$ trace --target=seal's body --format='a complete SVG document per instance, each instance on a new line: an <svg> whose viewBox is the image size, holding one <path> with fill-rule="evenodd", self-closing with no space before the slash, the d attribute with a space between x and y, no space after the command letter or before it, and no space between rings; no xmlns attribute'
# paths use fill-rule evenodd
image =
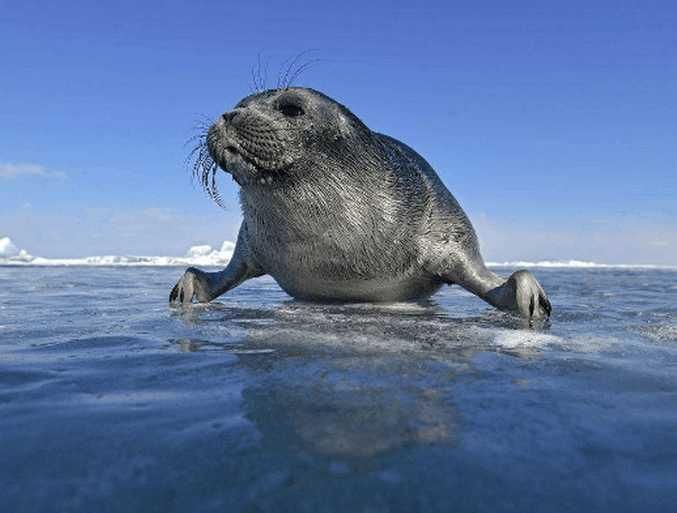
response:
<svg viewBox="0 0 677 513"><path fill-rule="evenodd" d="M427 297L444 284L457 283L501 309L514 311L533 319L550 315L550 303L536 279L526 271L517 271L506 281L485 268L474 229L458 203L426 161L408 146L390 137L372 132L344 106L318 92L303 87L268 91L246 98L212 125L205 139L206 152L201 152L200 169L209 192L215 194L208 177L219 167L231 173L241 187L240 196L244 218L232 260L224 271L210 274L190 267L169 295L172 302L209 301L247 279L269 273L288 294L301 299L327 301L401 301Z"/></svg>

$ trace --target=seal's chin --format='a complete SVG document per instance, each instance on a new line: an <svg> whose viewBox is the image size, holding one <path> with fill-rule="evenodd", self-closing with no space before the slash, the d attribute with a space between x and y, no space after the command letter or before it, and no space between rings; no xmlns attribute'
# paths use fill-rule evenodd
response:
<svg viewBox="0 0 677 513"><path fill-rule="evenodd" d="M233 146L228 146L214 159L221 169L230 174L237 183L242 186L255 182L260 172L254 163L250 161L244 156Z"/></svg>

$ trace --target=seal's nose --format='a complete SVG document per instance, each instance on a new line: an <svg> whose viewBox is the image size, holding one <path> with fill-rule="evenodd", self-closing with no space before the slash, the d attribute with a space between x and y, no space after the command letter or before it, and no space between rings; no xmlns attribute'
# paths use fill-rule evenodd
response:
<svg viewBox="0 0 677 513"><path fill-rule="evenodd" d="M231 112L226 112L222 114L222 119L223 117L224 121L229 123L234 119L237 114L237 112L235 111L229 111Z"/></svg>

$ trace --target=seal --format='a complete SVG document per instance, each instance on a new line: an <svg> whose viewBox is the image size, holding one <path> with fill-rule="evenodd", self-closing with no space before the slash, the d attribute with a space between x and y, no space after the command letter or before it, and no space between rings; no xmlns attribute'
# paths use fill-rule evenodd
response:
<svg viewBox="0 0 677 513"><path fill-rule="evenodd" d="M445 284L457 284L498 308L532 319L549 318L552 306L539 282L526 270L517 271L505 280L488 269L483 262L476 233L464 211L428 163L410 147L389 136L373 132L346 107L315 89L291 87L263 91L246 97L210 126L198 143L195 169L210 197L219 200L215 179L218 168L228 172L239 185L243 219L231 261L222 272L206 272L189 267L169 294L171 303L209 302L248 279L269 273L283 290L295 298L314 301L379 302L415 300L431 295Z"/></svg>

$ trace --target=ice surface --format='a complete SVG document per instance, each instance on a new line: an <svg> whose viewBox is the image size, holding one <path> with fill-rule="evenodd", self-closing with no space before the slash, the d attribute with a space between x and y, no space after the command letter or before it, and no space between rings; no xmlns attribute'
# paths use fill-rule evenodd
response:
<svg viewBox="0 0 677 513"><path fill-rule="evenodd" d="M430 300L421 303L326 305L292 301L269 277L246 282L213 304L182 308L169 307L166 296L184 269L167 267L0 267L0 510L14 513L51 512L380 512L671 511L677 503L677 286L677 270L537 268L535 272L555 305L552 323L531 329L521 321L494 310L456 286L444 288ZM215 258L213 249L197 248L187 258Z"/></svg>

